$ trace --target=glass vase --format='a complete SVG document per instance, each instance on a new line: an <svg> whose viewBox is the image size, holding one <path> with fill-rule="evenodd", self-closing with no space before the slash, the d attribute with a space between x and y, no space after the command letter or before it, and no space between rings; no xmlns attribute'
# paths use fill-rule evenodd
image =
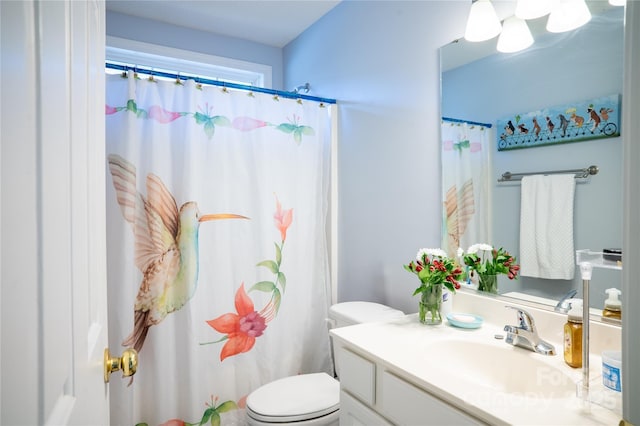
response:
<svg viewBox="0 0 640 426"><path fill-rule="evenodd" d="M421 323L429 325L438 325L442 323L441 311L442 305L442 292L443 284L432 284L427 289L427 290L421 293L421 298L419 304L419 319Z"/></svg>
<svg viewBox="0 0 640 426"><path fill-rule="evenodd" d="M498 294L498 280L496 274L479 274L479 281L478 290L486 292L496 294Z"/></svg>

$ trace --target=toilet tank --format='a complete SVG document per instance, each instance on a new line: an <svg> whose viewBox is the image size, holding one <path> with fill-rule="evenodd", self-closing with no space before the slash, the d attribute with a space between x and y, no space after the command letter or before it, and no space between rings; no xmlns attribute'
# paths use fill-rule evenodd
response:
<svg viewBox="0 0 640 426"><path fill-rule="evenodd" d="M405 315L403 312L382 304L372 302L354 301L339 303L331 306L329 310L329 317L333 327L341 327L363 323L381 321L401 317Z"/></svg>
<svg viewBox="0 0 640 426"><path fill-rule="evenodd" d="M345 302L332 305L329 310L329 318L330 328L336 328L365 323L381 321L401 317L405 315L403 312L381 304L372 302L355 301L351 302ZM340 362L336 357L337 349L343 346L341 343L332 339L332 353L334 360L335 377L339 377L340 369Z"/></svg>

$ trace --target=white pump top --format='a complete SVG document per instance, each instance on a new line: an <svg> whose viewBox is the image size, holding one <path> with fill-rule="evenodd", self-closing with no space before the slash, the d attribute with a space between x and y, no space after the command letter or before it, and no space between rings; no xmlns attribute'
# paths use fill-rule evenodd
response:
<svg viewBox="0 0 640 426"><path fill-rule="evenodd" d="M621 311L621 302L618 297L621 295L621 291L616 288L610 288L604 291L610 296L605 300L604 306L605 304L605 309L608 309L616 311Z"/></svg>
<svg viewBox="0 0 640 426"><path fill-rule="evenodd" d="M583 299L573 298L566 301L570 304L570 309L568 312L568 319L573 322L578 322L582 323L583 319Z"/></svg>

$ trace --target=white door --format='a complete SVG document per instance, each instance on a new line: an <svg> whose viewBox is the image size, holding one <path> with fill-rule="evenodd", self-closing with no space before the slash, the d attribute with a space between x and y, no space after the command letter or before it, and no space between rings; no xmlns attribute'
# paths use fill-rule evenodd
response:
<svg viewBox="0 0 640 426"><path fill-rule="evenodd" d="M4 1L0 2L1 32L0 196L1 350L0 424L71 424L94 425L109 423L108 388L103 379L103 351L107 344L107 309L105 243L104 81L105 5L100 0Z"/></svg>

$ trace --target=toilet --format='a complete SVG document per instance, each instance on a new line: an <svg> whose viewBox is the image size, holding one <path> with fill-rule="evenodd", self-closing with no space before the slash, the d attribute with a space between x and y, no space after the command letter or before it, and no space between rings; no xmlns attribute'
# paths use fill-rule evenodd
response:
<svg viewBox="0 0 640 426"><path fill-rule="evenodd" d="M340 389L338 380L323 372L286 377L266 384L251 393L246 400L246 406L247 424L256 425L292 424L297 426L318 425L339 425L339 401ZM329 314L330 327L333 328L397 318L404 316L403 312L378 303L357 301L339 303L330 307ZM339 378L339 365L335 363L336 373ZM335 349L332 354L335 360Z"/></svg>

